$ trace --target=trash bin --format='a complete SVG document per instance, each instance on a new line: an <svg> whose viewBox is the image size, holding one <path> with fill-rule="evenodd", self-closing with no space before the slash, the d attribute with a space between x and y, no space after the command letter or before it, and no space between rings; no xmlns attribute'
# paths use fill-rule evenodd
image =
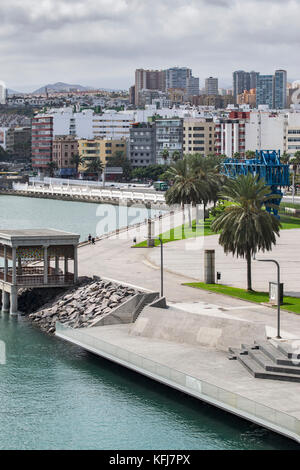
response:
<svg viewBox="0 0 300 470"><path fill-rule="evenodd" d="M269 282L269 303L272 305L276 305L278 304L277 299L277 291L278 293L277 283L275 282ZM283 302L284 283L283 285L283 283L280 283L280 304L284 303Z"/></svg>

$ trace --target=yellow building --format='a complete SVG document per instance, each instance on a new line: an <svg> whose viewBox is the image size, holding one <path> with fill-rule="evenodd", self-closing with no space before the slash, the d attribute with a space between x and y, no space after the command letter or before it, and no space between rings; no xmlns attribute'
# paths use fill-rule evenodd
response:
<svg viewBox="0 0 300 470"><path fill-rule="evenodd" d="M78 139L78 152L80 156L83 160L90 160L94 158L99 158L104 166L109 166L109 160L116 155L117 152L122 152L125 159L127 155L127 143L125 139L103 139L97 138L95 139ZM81 164L78 171L84 171L85 164Z"/></svg>
<svg viewBox="0 0 300 470"><path fill-rule="evenodd" d="M212 119L198 118L185 118L183 125L183 153L185 154L200 153L206 155L214 153L215 135L215 125Z"/></svg>

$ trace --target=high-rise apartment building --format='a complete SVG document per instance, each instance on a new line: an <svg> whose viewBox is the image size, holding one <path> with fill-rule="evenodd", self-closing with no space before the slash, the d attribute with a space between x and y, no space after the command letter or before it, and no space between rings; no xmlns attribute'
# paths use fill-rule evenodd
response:
<svg viewBox="0 0 300 470"><path fill-rule="evenodd" d="M274 101L273 106L277 109L286 109L287 105L287 72L284 70L277 70L275 71L274 80L274 92L273 90L274 97L273 95Z"/></svg>
<svg viewBox="0 0 300 470"><path fill-rule="evenodd" d="M144 167L155 163L155 123L133 123L130 129L129 150L128 157L131 163L132 167Z"/></svg>
<svg viewBox="0 0 300 470"><path fill-rule="evenodd" d="M274 79L273 75L261 75L259 74L257 78L256 97L256 106L263 105L268 105L271 110L273 107L273 83Z"/></svg>
<svg viewBox="0 0 300 470"><path fill-rule="evenodd" d="M51 162L52 158L52 151L53 129L53 117L48 115L40 115L32 118L32 138L31 136L32 144L32 166L41 170L44 171L47 169L47 165Z"/></svg>
<svg viewBox="0 0 300 470"><path fill-rule="evenodd" d="M214 141L215 125L212 118L208 119L204 118L185 118L183 125L183 153L185 154L200 153L206 155L214 153Z"/></svg>
<svg viewBox="0 0 300 470"><path fill-rule="evenodd" d="M237 96L241 94L246 90L249 92L250 88L254 88L256 87L251 87L251 85L250 73L242 70L238 70L238 71L233 72L233 93L235 101L236 104L237 100ZM251 72L252 76L252 81L253 83L254 79L256 72Z"/></svg>
<svg viewBox="0 0 300 470"><path fill-rule="evenodd" d="M6 151L13 156L14 159L29 160L31 156L31 127L23 127L13 127L8 129L6 135Z"/></svg>
<svg viewBox="0 0 300 470"><path fill-rule="evenodd" d="M184 67L180 68L181 67L172 67L174 68L170 68L165 71L166 83L166 90L171 89L186 89L187 87L187 79L192 76L192 70L188 68Z"/></svg>
<svg viewBox="0 0 300 470"><path fill-rule="evenodd" d="M139 92L144 89L166 91L166 72L163 70L153 70L137 69L135 72L135 105L138 106L139 104Z"/></svg>
<svg viewBox="0 0 300 470"><path fill-rule="evenodd" d="M256 89L257 84L257 80L258 72L252 71L248 74L250 75L250 85L249 90L246 91L248 91L252 89Z"/></svg>
<svg viewBox="0 0 300 470"><path fill-rule="evenodd" d="M186 85L186 93L188 97L191 96L198 96L199 94L199 79L200 78L191 76L187 78Z"/></svg>
<svg viewBox="0 0 300 470"><path fill-rule="evenodd" d="M183 144L183 120L179 118L173 118L169 119L158 119L155 121L156 131L156 164L167 164L171 162L172 156L174 151L179 151L182 156Z"/></svg>
<svg viewBox="0 0 300 470"><path fill-rule="evenodd" d="M242 159L245 155L245 150L247 150L245 147L245 125L249 118L250 114L249 112L238 112L232 111L227 118L219 118L215 119L215 150L217 154L223 154L230 158L234 156L234 154L238 153Z"/></svg>
<svg viewBox="0 0 300 470"><path fill-rule="evenodd" d="M286 109L287 105L287 72L284 70L276 70L274 75L262 75L258 74L257 78L256 101L256 106L263 105L267 105L271 109Z"/></svg>
<svg viewBox="0 0 300 470"><path fill-rule="evenodd" d="M208 95L218 95L218 78L210 77L205 79L205 94Z"/></svg>

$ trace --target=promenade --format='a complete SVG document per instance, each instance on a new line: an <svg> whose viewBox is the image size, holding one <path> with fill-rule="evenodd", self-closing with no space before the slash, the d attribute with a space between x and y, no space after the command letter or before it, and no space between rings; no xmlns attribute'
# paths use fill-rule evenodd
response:
<svg viewBox="0 0 300 470"><path fill-rule="evenodd" d="M182 240L164 244L164 293L168 303L191 312L197 311L201 312L230 310L233 315L248 320L254 319L264 321L275 333L276 323L276 314L275 309L206 291L185 286L183 283L203 280L203 249L216 249L216 269L222 273L222 283L239 287L246 287L246 264L245 260L235 258L230 255L226 256L218 243L218 236L211 235L203 238L199 243L194 240ZM147 225L142 225L140 229L131 229L117 238L113 237L101 240L94 245L83 246L78 250L79 262L79 275L96 275L114 279L153 291L160 291L160 248L132 248L134 236L139 241L144 241L147 234ZM292 295L300 295L300 250L297 250L299 231L291 229L282 231L277 245L271 253L262 254L256 257L276 258L281 263L282 280L285 284L285 292ZM268 291L268 282L276 280L275 268L272 263L265 263L253 262L253 279L254 289ZM282 331L289 337L300 337L300 320L296 314L282 311ZM155 221L154 230L157 235L169 229L169 216ZM178 226L182 217L178 212L174 217L174 226Z"/></svg>
<svg viewBox="0 0 300 470"><path fill-rule="evenodd" d="M238 342L241 322L245 322L274 339L276 335L276 311L268 307L185 286L182 284L196 279L202 281L203 249L216 249L217 269L222 272L222 282L245 288L246 262L225 255L219 246L217 236L208 236L197 244L185 240L173 242L164 245L165 270L164 275L164 291L169 309L165 310L146 307L133 325L121 324L74 330L57 325L57 336L80 346L94 353L188 394L289 437L300 443L300 418L299 383L253 378L238 361L228 361L227 351L184 342L184 333L180 340L172 337L179 320L184 317L182 327L189 331L202 331L204 322L211 321L212 328L207 329L208 341L211 334L226 321L237 322L235 340ZM139 230L131 229L120 238L112 237L101 240L94 245L84 245L79 250L79 275L97 275L153 291L160 291L160 248L132 248L132 241L135 236L137 241L145 239L147 227L143 225ZM289 293L299 294L298 287L299 273L298 230L282 231L277 247L270 253L262 256L277 258L282 264L283 280ZM299 344L300 338L300 319L296 314L281 311L281 333L284 340L293 339ZM256 262L253 267L254 288L267 290L269 280L275 280L273 265ZM155 234L163 233L168 225L168 217L155 221ZM175 215L174 226L178 226L179 214ZM152 323L149 334L142 333Z"/></svg>

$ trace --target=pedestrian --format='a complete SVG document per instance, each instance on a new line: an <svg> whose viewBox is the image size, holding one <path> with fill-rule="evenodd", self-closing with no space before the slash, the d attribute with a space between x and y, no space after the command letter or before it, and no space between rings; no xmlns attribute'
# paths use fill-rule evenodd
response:
<svg viewBox="0 0 300 470"><path fill-rule="evenodd" d="M90 233L88 236L88 242L91 243L92 237Z"/></svg>
<svg viewBox="0 0 300 470"><path fill-rule="evenodd" d="M93 246L95 243L95 238L93 236L92 239L91 238L92 241Z"/></svg>

